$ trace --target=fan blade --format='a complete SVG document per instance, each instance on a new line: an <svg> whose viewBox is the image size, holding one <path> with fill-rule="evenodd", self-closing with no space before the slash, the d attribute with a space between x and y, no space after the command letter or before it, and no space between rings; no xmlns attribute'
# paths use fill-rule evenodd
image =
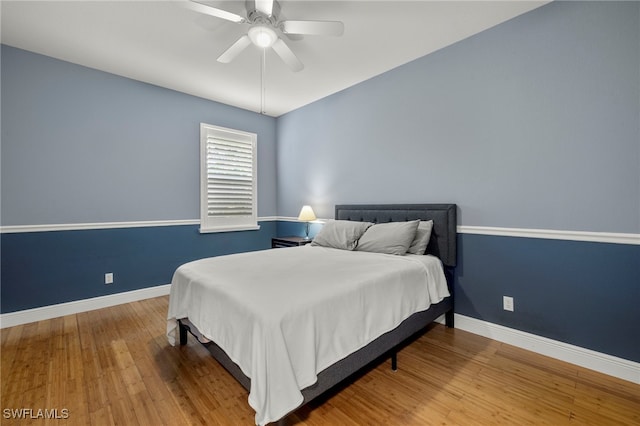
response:
<svg viewBox="0 0 640 426"><path fill-rule="evenodd" d="M246 22L245 18L237 14L220 9L191 0L186 4L188 8L197 12L205 14L227 20L236 23L241 23Z"/></svg>
<svg viewBox="0 0 640 426"><path fill-rule="evenodd" d="M339 21L294 21L288 20L281 23L282 31L286 34L316 35L341 36L344 32L344 24Z"/></svg>
<svg viewBox="0 0 640 426"><path fill-rule="evenodd" d="M279 38L273 45L272 48L285 63L294 73L300 71L305 67L302 63L293 52L282 39Z"/></svg>
<svg viewBox="0 0 640 426"><path fill-rule="evenodd" d="M239 39L217 58L217 61L223 63L229 63L240 53L248 46L252 43L251 42L248 35L244 35Z"/></svg>
<svg viewBox="0 0 640 426"><path fill-rule="evenodd" d="M256 10L257 10L270 17L273 13L273 0L255 0L255 6Z"/></svg>

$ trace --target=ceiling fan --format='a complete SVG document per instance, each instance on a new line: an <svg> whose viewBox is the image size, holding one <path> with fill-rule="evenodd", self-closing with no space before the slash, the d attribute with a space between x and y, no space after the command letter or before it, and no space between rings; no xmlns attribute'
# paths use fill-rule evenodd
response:
<svg viewBox="0 0 640 426"><path fill-rule="evenodd" d="M261 48L272 48L290 69L295 72L302 70L304 66L295 54L282 38L281 34L291 38L302 35L315 35L338 36L342 35L344 31L344 24L339 21L280 20L280 4L274 0L246 0L246 17L193 0L188 3L190 8L198 12L241 24L250 24L248 32L242 36L219 56L217 60L223 63L229 63L240 53L252 43Z"/></svg>

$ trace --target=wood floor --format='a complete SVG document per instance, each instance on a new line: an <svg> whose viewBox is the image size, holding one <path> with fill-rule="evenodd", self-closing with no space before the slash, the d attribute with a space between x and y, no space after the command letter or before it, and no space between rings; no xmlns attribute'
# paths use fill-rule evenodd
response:
<svg viewBox="0 0 640 426"><path fill-rule="evenodd" d="M1 424L68 425L188 425L253 425L254 414L247 402L247 393L192 337L187 347L170 347L165 338L167 296L1 330ZM423 425L437 424L482 425L496 424L640 425L640 386L522 350L462 331L434 325L428 332L398 353L399 371L391 372L388 360L381 363L318 402L300 409L282 422L291 425ZM35 419L11 419L17 412ZM47 415L67 418L47 420Z"/></svg>

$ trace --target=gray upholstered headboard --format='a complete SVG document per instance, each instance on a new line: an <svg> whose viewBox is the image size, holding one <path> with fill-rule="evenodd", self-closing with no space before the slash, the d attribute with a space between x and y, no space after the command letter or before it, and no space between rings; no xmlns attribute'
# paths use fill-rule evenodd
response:
<svg viewBox="0 0 640 426"><path fill-rule="evenodd" d="M335 219L340 220L365 221L376 223L380 223L415 220L433 220L434 224L431 239L427 247L426 253L435 255L441 259L444 265L451 267L456 267L456 253L457 211L456 204L391 204L387 205L335 205Z"/></svg>

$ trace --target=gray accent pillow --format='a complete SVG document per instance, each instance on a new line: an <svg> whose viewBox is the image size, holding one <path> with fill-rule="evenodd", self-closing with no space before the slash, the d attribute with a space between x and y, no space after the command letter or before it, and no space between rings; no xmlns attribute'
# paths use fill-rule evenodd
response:
<svg viewBox="0 0 640 426"><path fill-rule="evenodd" d="M428 221L420 221L416 233L415 237L408 250L407 253L421 255L425 254L426 248L430 240L433 227L433 219Z"/></svg>
<svg viewBox="0 0 640 426"><path fill-rule="evenodd" d="M378 224L374 225L367 229L358 242L356 249L358 251L362 251L391 254L400 255L405 255L408 249L415 237L418 225L420 221L416 220L405 222L393 222Z"/></svg>
<svg viewBox="0 0 640 426"><path fill-rule="evenodd" d="M367 222L362 222L342 220L331 220L325 224L312 241L311 245L341 249L352 250L356 247L358 240L373 223Z"/></svg>

